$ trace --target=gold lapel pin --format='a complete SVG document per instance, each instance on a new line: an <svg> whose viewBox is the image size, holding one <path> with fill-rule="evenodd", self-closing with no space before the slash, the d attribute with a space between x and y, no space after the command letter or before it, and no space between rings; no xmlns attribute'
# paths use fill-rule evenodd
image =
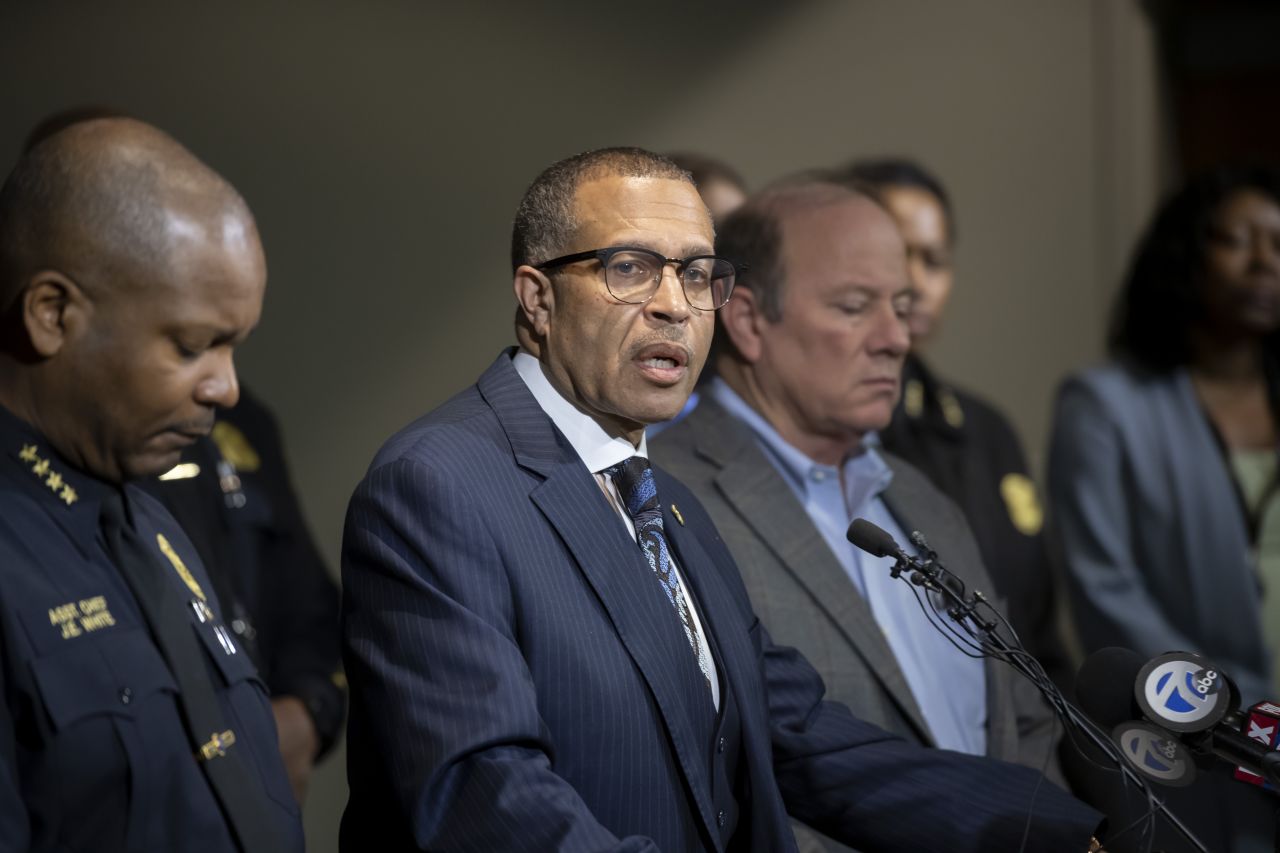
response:
<svg viewBox="0 0 1280 853"><path fill-rule="evenodd" d="M232 730L227 730L221 733L213 733L209 741L201 745L197 760L209 761L219 757L224 757L227 753L227 749L236 744L236 736Z"/></svg>
<svg viewBox="0 0 1280 853"><path fill-rule="evenodd" d="M199 464L192 462L180 463L161 475L157 478L162 481L171 481L189 479L199 476L201 470Z"/></svg>
<svg viewBox="0 0 1280 853"><path fill-rule="evenodd" d="M677 521L681 526L685 526L685 521L677 506L673 503L671 506L671 511Z"/></svg>

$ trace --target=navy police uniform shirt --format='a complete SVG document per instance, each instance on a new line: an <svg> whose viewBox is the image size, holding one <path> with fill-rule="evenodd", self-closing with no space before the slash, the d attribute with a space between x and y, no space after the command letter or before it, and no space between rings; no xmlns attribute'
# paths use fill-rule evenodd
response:
<svg viewBox="0 0 1280 853"><path fill-rule="evenodd" d="M345 714L346 682L342 672L339 621L339 592L305 524L299 500L291 484L279 428L268 408L242 386L238 406L220 413L212 434L186 449L179 464L161 477L138 482L143 489L160 500L188 535L211 578L224 610L222 615L253 660L273 697L293 696L301 700L311 716L320 740L320 758L331 748L341 733Z"/></svg>
<svg viewBox="0 0 1280 853"><path fill-rule="evenodd" d="M100 526L101 501L119 487L95 479L65 462L36 431L0 407L0 709L0 851L236 851L237 845L196 756L199 746L187 733L179 710L176 681L151 635L127 582L107 552ZM268 696L251 663L221 624L218 600L186 537L158 503L130 485L125 489L138 533L165 568L172 568L171 580L204 650L209 678L241 760L289 850L303 849L299 812L280 760Z"/></svg>

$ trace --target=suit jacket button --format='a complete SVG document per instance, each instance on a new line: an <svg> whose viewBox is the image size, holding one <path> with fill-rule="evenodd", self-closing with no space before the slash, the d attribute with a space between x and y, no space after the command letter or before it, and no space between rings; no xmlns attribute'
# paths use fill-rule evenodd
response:
<svg viewBox="0 0 1280 853"><path fill-rule="evenodd" d="M722 828L726 825L727 817L725 812L722 810L718 812L716 820L718 826Z"/></svg>
<svg viewBox="0 0 1280 853"><path fill-rule="evenodd" d="M126 705L130 704L132 696L131 688L125 686L119 692L119 699L122 704Z"/></svg>
<svg viewBox="0 0 1280 853"><path fill-rule="evenodd" d="M717 744L717 752L722 754L725 750L726 746L726 739L723 737L719 737Z"/></svg>

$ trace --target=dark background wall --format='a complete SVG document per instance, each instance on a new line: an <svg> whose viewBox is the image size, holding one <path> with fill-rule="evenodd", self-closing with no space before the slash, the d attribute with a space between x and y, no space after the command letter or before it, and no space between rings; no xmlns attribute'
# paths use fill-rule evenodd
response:
<svg viewBox="0 0 1280 853"><path fill-rule="evenodd" d="M242 377L273 405L285 428L298 486L315 533L336 568L344 503L377 446L393 430L470 382L511 339L512 300L506 258L510 217L524 187L543 166L572 152L613 143L707 151L735 163L755 185L793 170L889 152L918 156L950 183L960 220L958 287L945 332L932 354L944 371L993 398L1011 413L1036 458L1046 431L1053 388L1062 375L1099 357L1107 303L1129 245L1169 170L1151 27L1135 2L994 0L962 4L927 2L519 3L330 2L300 4L8 3L0 11L0 161L11 164L29 127L50 111L87 103L122 109L167 129L242 188L259 218L271 269L264 321L240 358ZM341 755L320 770L307 807L311 849L332 851L344 794Z"/></svg>

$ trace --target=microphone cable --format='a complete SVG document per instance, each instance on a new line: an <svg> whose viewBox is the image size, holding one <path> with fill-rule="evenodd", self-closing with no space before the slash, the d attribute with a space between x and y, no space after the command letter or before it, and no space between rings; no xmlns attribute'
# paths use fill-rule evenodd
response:
<svg viewBox="0 0 1280 853"><path fill-rule="evenodd" d="M1138 829L1140 850L1152 851L1156 815L1161 815L1198 850L1207 853L1207 849L1169 809L1147 781L1133 769L1112 738L1063 695L1036 657L1026 650L1015 629L978 589L966 598L964 582L946 569L919 530L911 533L911 540L922 556L912 556L902 549L891 535L861 517L852 522L846 536L853 545L877 557L891 556L896 560L889 574L907 582L927 621L962 653L971 658L994 658L1013 668L1032 683L1050 706L1070 743L1089 763L1107 773L1119 772L1123 791L1136 793L1146 800L1147 810L1127 826L1107 835L1112 841ZM1043 771L1032 795L1021 850L1025 848L1029 836L1035 801L1044 779ZM942 607L927 602L921 588L942 598ZM1097 761L1090 753L1089 745L1101 752L1108 762ZM1046 754L1043 769L1047 769L1050 754Z"/></svg>

